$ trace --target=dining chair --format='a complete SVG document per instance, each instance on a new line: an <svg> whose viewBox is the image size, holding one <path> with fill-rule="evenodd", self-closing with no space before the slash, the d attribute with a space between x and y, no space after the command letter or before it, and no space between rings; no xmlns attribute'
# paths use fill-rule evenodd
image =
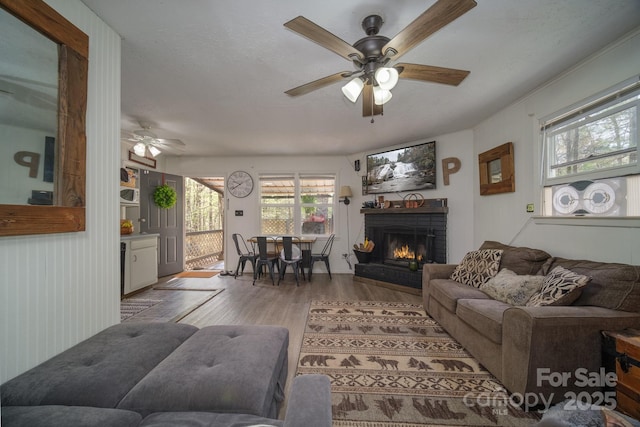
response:
<svg viewBox="0 0 640 427"><path fill-rule="evenodd" d="M280 271L278 283L279 286L280 281L284 276L287 266L291 266L293 269L296 281L296 285L299 286L299 271L302 271L303 278L305 278L304 271L302 267L302 253L300 244L300 240L298 237L288 236L284 236L279 239L282 246L282 250L279 259L280 267Z"/></svg>
<svg viewBox="0 0 640 427"><path fill-rule="evenodd" d="M277 253L268 251L271 244L275 249L276 245L276 239L264 236L257 236L256 238L258 250L258 256L255 264L253 286L261 272L263 266L267 266L271 279L273 285L275 285L274 274L274 269L278 264L278 258Z"/></svg>
<svg viewBox="0 0 640 427"><path fill-rule="evenodd" d="M252 268L255 272L255 265L258 255L255 251L255 248L249 249L248 245L242 235L238 233L234 233L232 236L239 258L237 267L234 274L234 278L237 278L238 274L242 275L244 271L245 267L247 261L251 263Z"/></svg>
<svg viewBox="0 0 640 427"><path fill-rule="evenodd" d="M321 252L316 254L312 253L310 258L309 267L309 281L311 281L313 266L315 261L323 261L325 264L331 281L331 275L329 258L333 243L335 238L335 234L331 234L324 246Z"/></svg>

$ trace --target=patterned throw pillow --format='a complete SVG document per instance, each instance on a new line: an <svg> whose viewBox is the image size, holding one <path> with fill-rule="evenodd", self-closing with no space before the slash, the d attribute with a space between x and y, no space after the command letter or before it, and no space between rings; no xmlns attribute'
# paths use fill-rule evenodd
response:
<svg viewBox="0 0 640 427"><path fill-rule="evenodd" d="M542 288L539 293L533 295L525 306L567 305L573 303L580 295L582 291L581 288L587 285L591 277L577 274L560 266L558 266L545 276Z"/></svg>
<svg viewBox="0 0 640 427"><path fill-rule="evenodd" d="M509 269L503 268L498 274L482 285L478 288L493 299L507 303L514 306L524 306L531 296L539 292L543 284L544 276L530 275L518 275Z"/></svg>
<svg viewBox="0 0 640 427"><path fill-rule="evenodd" d="M489 249L468 252L460 263L455 269L449 278L451 279L470 286L478 288L498 273L501 257L503 250Z"/></svg>

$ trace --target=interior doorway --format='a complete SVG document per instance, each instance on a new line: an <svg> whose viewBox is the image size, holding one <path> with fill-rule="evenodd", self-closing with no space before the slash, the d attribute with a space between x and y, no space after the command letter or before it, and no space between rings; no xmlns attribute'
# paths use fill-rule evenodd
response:
<svg viewBox="0 0 640 427"><path fill-rule="evenodd" d="M183 248L183 206L180 202L168 209L159 208L153 200L154 191L159 185L166 184L173 188L176 192L178 201L183 200L183 177L175 175L144 170L140 177L140 233L159 233L158 260L158 276L162 277L178 273L183 270L183 262L182 258Z"/></svg>
<svg viewBox="0 0 640 427"><path fill-rule="evenodd" d="M185 192L185 214L184 218L185 234L185 270L215 269L224 270L225 239L224 226L224 177L216 177L194 178L187 177L184 182Z"/></svg>

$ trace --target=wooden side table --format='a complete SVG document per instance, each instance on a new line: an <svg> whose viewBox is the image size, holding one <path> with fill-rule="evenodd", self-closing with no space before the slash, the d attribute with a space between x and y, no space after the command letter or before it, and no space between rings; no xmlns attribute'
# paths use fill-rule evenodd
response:
<svg viewBox="0 0 640 427"><path fill-rule="evenodd" d="M615 362L615 371L617 376L616 395L617 403L616 410L624 413L636 419L640 419L640 330L634 329L627 329L622 331L611 332L607 331L603 332L604 341L603 342L603 363L608 371L613 371L613 365Z"/></svg>

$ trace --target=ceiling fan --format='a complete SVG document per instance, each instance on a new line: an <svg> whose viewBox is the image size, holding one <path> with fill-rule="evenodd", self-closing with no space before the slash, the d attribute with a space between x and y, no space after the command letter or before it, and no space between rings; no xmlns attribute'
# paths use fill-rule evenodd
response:
<svg viewBox="0 0 640 427"><path fill-rule="evenodd" d="M305 84L284 92L291 96L299 96L346 79L351 79L341 90L350 101L355 103L362 92L364 117L382 114L384 104L391 99L391 90L396 84L399 78L433 82L457 86L465 79L470 71L401 62L389 67L389 63L396 60L429 36L476 6L476 0L439 0L391 39L378 34L383 22L379 15L368 15L362 22L362 27L367 35L351 45L303 16L299 16L283 25L289 29L332 51L353 63L356 71L343 71Z"/></svg>
<svg viewBox="0 0 640 427"><path fill-rule="evenodd" d="M139 122L141 129L135 130L132 132L125 132L123 138L128 141L134 143L133 148L134 152L139 156L144 157L148 153L153 157L155 157L163 151L172 152L182 152L185 146L185 145L180 139L166 139L158 138L156 134L152 132L150 124L143 122Z"/></svg>

